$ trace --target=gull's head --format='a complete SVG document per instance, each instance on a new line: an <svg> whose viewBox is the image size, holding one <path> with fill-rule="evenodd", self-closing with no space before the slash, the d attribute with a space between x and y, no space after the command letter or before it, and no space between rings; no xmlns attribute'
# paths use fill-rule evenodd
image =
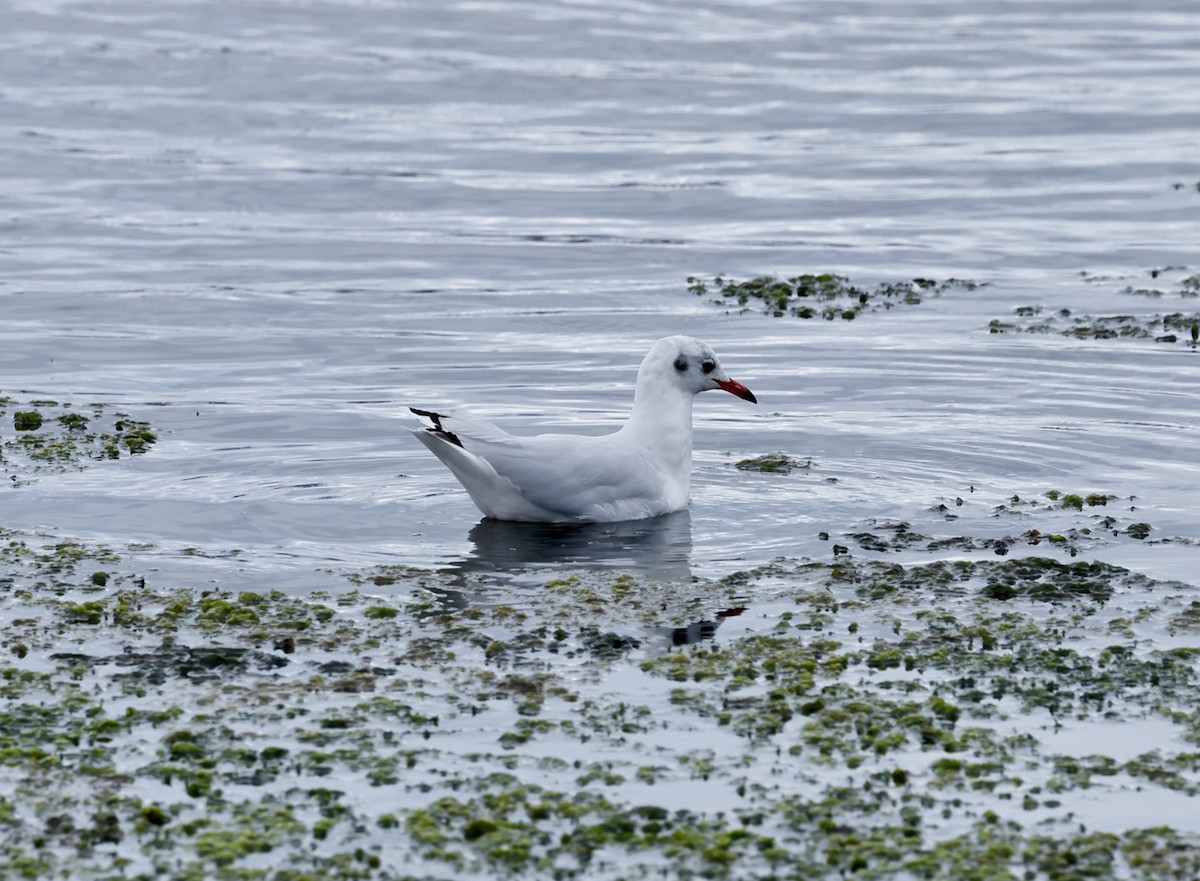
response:
<svg viewBox="0 0 1200 881"><path fill-rule="evenodd" d="M713 389L722 389L757 404L756 396L745 386L729 377L723 369L715 353L709 345L697 339L686 336L673 336L658 340L652 347L639 369L638 382L640 386L644 381L666 384L687 393L694 394Z"/></svg>

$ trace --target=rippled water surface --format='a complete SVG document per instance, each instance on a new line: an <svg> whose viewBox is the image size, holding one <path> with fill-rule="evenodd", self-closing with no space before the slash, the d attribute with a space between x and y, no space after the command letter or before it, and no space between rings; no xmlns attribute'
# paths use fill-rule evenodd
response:
<svg viewBox="0 0 1200 881"><path fill-rule="evenodd" d="M1190 344L1188 321L1200 319L1200 165L1197 161L1200 8L1192 0L1000 2L533 2L8 0L0 10L0 393L18 402L109 403L154 425L160 439L147 454L44 475L0 493L4 526L122 548L134 542L157 582L277 589L300 597L337 572L390 564L509 576L548 568L628 571L653 578L719 577L782 557L830 561L840 554L918 563L960 552L928 550L929 541L971 536L976 559L993 559L990 538L1019 554L1083 552L1152 577L1195 585L1200 566L1200 350ZM758 407L719 393L697 399L691 510L654 521L570 530L486 522L446 469L409 435L408 404L463 407L516 433L614 431L629 411L637 365L654 339L681 332L713 344L729 374L756 391ZM688 279L829 272L862 286L954 277L979 283L845 320L773 315L690 289ZM742 472L734 463L774 451L810 464L789 474ZM1056 507L1045 492L1111 496L1103 510ZM905 529L925 537L897 552L860 537ZM1033 547L1012 539L1033 529L1071 539ZM1076 751L1096 734L1084 726L1061 736ZM1170 339L1157 317L1183 315ZM1124 531L1134 521L1151 526L1145 541ZM1104 324L1112 334L1059 332Z"/></svg>
<svg viewBox="0 0 1200 881"><path fill-rule="evenodd" d="M516 432L613 430L627 412L637 363L655 337L681 331L708 339L763 403L756 408L717 394L698 400L691 528L669 539L701 573L786 554L824 553L814 534L855 528L871 518L917 519L946 497L988 501L1055 488L1136 495L1183 536L1198 533L1193 491L1200 482L1195 396L1200 356L1180 344L987 333L988 322L1026 304L1104 315L1195 310L1195 301L1166 302L1119 292L1153 284L1149 271L1195 263L1197 219L1195 6L1189 3L914 4L428 3L254 3L250 5L38 2L0 11L3 381L6 394L117 402L150 415L165 434L152 457L41 481L5 498L7 522L99 537L248 551L272 579L319 562L489 563L490 543L471 538L479 514L448 473L403 431L410 401L468 407ZM988 286L845 323L732 313L686 291L687 275L831 272L864 284L921 277L974 279ZM738 473L730 462L775 449L814 460L812 470L788 477Z"/></svg>

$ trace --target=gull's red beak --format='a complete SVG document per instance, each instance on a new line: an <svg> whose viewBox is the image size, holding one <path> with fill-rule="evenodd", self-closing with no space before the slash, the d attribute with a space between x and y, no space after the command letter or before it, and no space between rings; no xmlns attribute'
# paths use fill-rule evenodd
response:
<svg viewBox="0 0 1200 881"><path fill-rule="evenodd" d="M726 380L716 380L718 386L722 389L750 402L757 404L756 396L746 387L740 383L731 379Z"/></svg>

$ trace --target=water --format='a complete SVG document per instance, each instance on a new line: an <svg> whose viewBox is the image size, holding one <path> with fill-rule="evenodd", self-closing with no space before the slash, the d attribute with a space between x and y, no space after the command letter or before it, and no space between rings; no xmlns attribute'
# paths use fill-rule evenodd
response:
<svg viewBox="0 0 1200 881"><path fill-rule="evenodd" d="M816 550L815 532L852 529L870 517L920 519L923 507L974 488L992 498L1056 488L1098 488L1172 511L1200 481L1191 403L1200 359L1176 346L986 334L986 323L1028 303L1107 314L1187 308L1116 294L1150 282L1147 271L1195 261L1196 195L1194 6L1180 2L1140 6L1131 32L1128 4L911 4L902 11L869 3L789 4L237 4L214 16L205 3L11 3L0 16L4 206L2 306L5 392L149 406L166 437L147 459L44 481L4 500L6 521L98 538L251 550L257 565L280 569L379 558L434 566L488 555L469 539L478 514L446 471L402 431L407 402L463 405L516 431L610 431L624 417L638 360L655 337L682 331L708 339L763 402L757 409L710 394L698 401L690 560L699 572ZM684 292L687 274L841 271L859 283L956 276L990 282L989 287L849 324L730 314ZM814 459L813 471L788 478L741 475L727 461L775 449ZM1182 535L1200 532L1191 513L1171 524ZM1119 276L1107 283L1082 284L1078 272Z"/></svg>
<svg viewBox="0 0 1200 881"><path fill-rule="evenodd" d="M633 2L155 2L8 0L0 23L0 395L116 404L161 432L150 454L50 476L0 494L3 525L123 548L136 541L153 582L308 592L342 571L392 564L511 576L528 569L614 569L662 579L721 576L783 557L829 560L840 543L857 555L922 563L967 551L869 551L851 537L902 523L930 538L1001 539L1095 525L1102 515L1153 526L1148 543L1101 530L1077 541L1084 555L1193 585L1200 566L1200 421L1196 420L1200 350L1145 338L1093 339L988 330L1026 305L1083 317L1198 312L1180 283L1199 271L1200 171L1196 158L1199 9L1190 0L1138 2ZM445 468L408 434L408 404L464 407L517 433L613 431L628 412L637 365L654 339L677 332L708 340L760 406L715 393L698 398L691 511L652 521L573 530L486 523ZM865 286L922 277L987 283L852 321L769 317L689 294L687 277L838 272ZM741 472L732 463L775 450L813 463L787 476ZM1054 509L1044 492L1113 494L1104 509ZM996 513L1014 495L1040 504L1021 514ZM1124 293L1125 287L1162 289L1161 298ZM1051 552L1017 543L1013 554ZM1081 744L1092 729L1067 730Z"/></svg>

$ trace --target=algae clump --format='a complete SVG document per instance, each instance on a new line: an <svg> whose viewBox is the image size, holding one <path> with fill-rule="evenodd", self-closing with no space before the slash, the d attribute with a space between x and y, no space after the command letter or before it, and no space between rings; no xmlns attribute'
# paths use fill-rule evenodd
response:
<svg viewBox="0 0 1200 881"><path fill-rule="evenodd" d="M40 412L34 410L32 411L18 411L13 414L14 426L17 431L36 431L43 425L43 418Z"/></svg>
<svg viewBox="0 0 1200 881"><path fill-rule="evenodd" d="M775 473L789 473L794 470L811 468L811 462L802 462L781 452L762 454L757 457L740 460L735 465L739 470Z"/></svg>
<svg viewBox="0 0 1200 881"><path fill-rule="evenodd" d="M763 312L778 318L788 314L804 319L814 318L854 320L861 313L890 309L898 305L918 305L926 297L934 297L952 289L974 290L982 285L978 282L954 278L943 281L921 278L898 282L885 282L870 288L853 284L847 276L826 272L815 274L803 274L786 278L759 276L741 282L719 276L709 279L694 276L688 278L689 291L699 296L715 293L726 299L717 302L735 301L740 306L746 307L752 300L761 302Z"/></svg>

